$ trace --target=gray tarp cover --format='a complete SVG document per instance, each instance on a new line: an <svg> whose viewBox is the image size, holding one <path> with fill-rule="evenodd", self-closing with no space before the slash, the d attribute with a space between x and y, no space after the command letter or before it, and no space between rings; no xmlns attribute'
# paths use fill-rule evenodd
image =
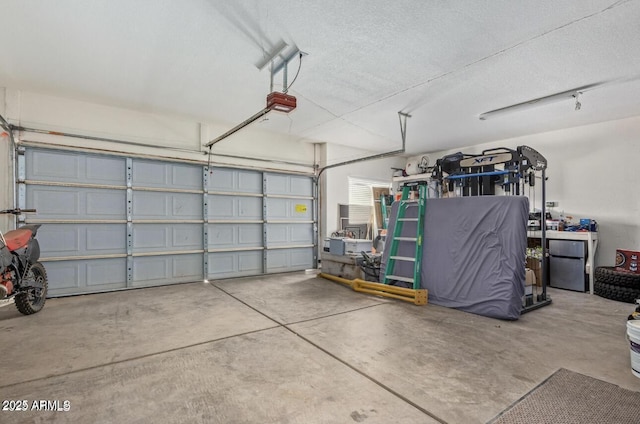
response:
<svg viewBox="0 0 640 424"><path fill-rule="evenodd" d="M428 302L494 318L514 320L520 317L525 278L525 259L527 240L528 198L521 196L479 196L454 198L428 199L426 209L421 279L421 287L428 289ZM381 276L384 274L391 246L391 241L396 221L398 202L394 202L390 216L388 234L382 259ZM397 261L393 275L412 276L414 263ZM398 256L414 256L415 244L409 241L399 241ZM415 238L417 222L404 221L402 236ZM407 208L406 217L417 217L417 204L413 203Z"/></svg>

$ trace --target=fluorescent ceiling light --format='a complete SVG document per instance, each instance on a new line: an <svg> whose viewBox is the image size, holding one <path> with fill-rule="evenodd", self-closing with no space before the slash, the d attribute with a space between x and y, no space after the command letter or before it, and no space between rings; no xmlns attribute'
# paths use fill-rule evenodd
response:
<svg viewBox="0 0 640 424"><path fill-rule="evenodd" d="M598 84L594 84L551 95L535 99L509 106L483 113L479 117L480 120L485 120L513 112L525 110L564 100L573 99L577 101L580 94L585 90L593 88ZM580 109L576 103L576 110Z"/></svg>

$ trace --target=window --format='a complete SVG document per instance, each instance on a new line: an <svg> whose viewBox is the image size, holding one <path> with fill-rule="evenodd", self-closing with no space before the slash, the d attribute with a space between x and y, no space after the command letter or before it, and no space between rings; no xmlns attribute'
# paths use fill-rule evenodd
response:
<svg viewBox="0 0 640 424"><path fill-rule="evenodd" d="M372 188L376 187L389 188L391 183L372 180L360 179L362 178L349 177L349 224L368 224L371 220L374 203Z"/></svg>

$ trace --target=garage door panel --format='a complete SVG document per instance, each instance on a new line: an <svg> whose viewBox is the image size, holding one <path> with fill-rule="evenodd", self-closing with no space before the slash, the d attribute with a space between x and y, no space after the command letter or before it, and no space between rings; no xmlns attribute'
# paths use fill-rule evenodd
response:
<svg viewBox="0 0 640 424"><path fill-rule="evenodd" d="M149 192L133 192L133 216L138 219L145 218L157 218L155 219L170 217L168 199L164 194Z"/></svg>
<svg viewBox="0 0 640 424"><path fill-rule="evenodd" d="M209 226L208 237L209 244L209 248L226 247L233 247L237 238L236 234L237 226L230 224L214 224Z"/></svg>
<svg viewBox="0 0 640 424"><path fill-rule="evenodd" d="M208 277L218 278L221 276L230 276L235 274L239 271L238 266L238 252L227 252L223 253L213 253L209 255L208 266Z"/></svg>
<svg viewBox="0 0 640 424"><path fill-rule="evenodd" d="M153 257L139 257L133 259L133 275L134 285L138 285L137 282L144 282L158 280L166 280L170 274L168 266L169 266L168 258L159 256Z"/></svg>
<svg viewBox="0 0 640 424"><path fill-rule="evenodd" d="M203 255L199 254L194 254L188 255L177 255L172 258L172 272L173 270L172 278L181 281L191 281L198 280L202 281L204 279L203 274Z"/></svg>
<svg viewBox="0 0 640 424"><path fill-rule="evenodd" d="M170 187L174 189L189 190L202 190L202 175L203 171L202 167L198 166L183 164L175 164L164 162L140 160L133 160L133 187L165 188Z"/></svg>
<svg viewBox="0 0 640 424"><path fill-rule="evenodd" d="M187 193L169 193L155 192L133 191L133 219L161 219L176 220L180 219L197 220L202 220L202 195Z"/></svg>
<svg viewBox="0 0 640 424"><path fill-rule="evenodd" d="M299 270L313 268L313 250L310 248L300 248L296 249L288 249L289 257L289 264L292 269Z"/></svg>
<svg viewBox="0 0 640 424"><path fill-rule="evenodd" d="M289 194L289 181L288 176L284 175L280 175L265 173L264 178L266 182L266 188L265 192L268 194L278 194L282 195L285 194Z"/></svg>
<svg viewBox="0 0 640 424"><path fill-rule="evenodd" d="M265 193L269 195L301 196L309 197L313 195L312 180L308 177L290 175L266 173L264 177L266 181L266 189Z"/></svg>
<svg viewBox="0 0 640 424"><path fill-rule="evenodd" d="M84 265L86 269L87 277L87 286L112 286L120 288L122 287L126 287L126 259L112 259L90 260L85 261Z"/></svg>
<svg viewBox="0 0 640 424"><path fill-rule="evenodd" d="M266 229L267 237L267 247L278 245L282 245L287 244L288 238L288 229L287 225L277 225L269 224Z"/></svg>
<svg viewBox="0 0 640 424"><path fill-rule="evenodd" d="M304 199L271 198L270 198L266 198L266 216L268 220L274 219L277 220L291 220L308 221L312 220L312 200Z"/></svg>
<svg viewBox="0 0 640 424"><path fill-rule="evenodd" d="M141 186L148 187L154 187L163 186L166 178L165 173L166 171L164 163L153 162L134 160L132 168L132 182L135 187Z"/></svg>
<svg viewBox="0 0 640 424"><path fill-rule="evenodd" d="M303 270L313 268L313 248L294 248L292 249L285 249L267 250L267 272L282 272L298 270Z"/></svg>
<svg viewBox="0 0 640 424"><path fill-rule="evenodd" d="M86 214L95 217L107 213L111 216L121 216L122 211L126 194L122 191L110 191L104 190L101 192L92 192L90 191L86 193Z"/></svg>
<svg viewBox="0 0 640 424"><path fill-rule="evenodd" d="M241 273L250 272L258 274L262 274L263 264L263 257L262 252L243 252L238 255L238 268Z"/></svg>
<svg viewBox="0 0 640 424"><path fill-rule="evenodd" d="M203 258L202 254L187 254L183 255L171 255L155 256L133 257L133 287L169 284L202 280Z"/></svg>
<svg viewBox="0 0 640 424"><path fill-rule="evenodd" d="M262 193L263 187L262 177L262 173L247 171L237 171L238 187L242 192L257 193Z"/></svg>
<svg viewBox="0 0 640 424"><path fill-rule="evenodd" d="M133 253L148 252L155 252L181 250L194 250L203 248L203 230L201 224L134 224L133 229Z"/></svg>
<svg viewBox="0 0 640 424"><path fill-rule="evenodd" d="M261 194L263 189L262 173L255 171L221 168L213 168L208 178L208 190L218 192L229 192L246 193Z"/></svg>
<svg viewBox="0 0 640 424"><path fill-rule="evenodd" d="M204 243L203 230L202 225L194 224L180 224L172 227L172 243L171 248L175 248L181 250L185 250L202 249Z"/></svg>
<svg viewBox="0 0 640 424"><path fill-rule="evenodd" d="M263 214L262 209L262 198L246 197L240 197L236 199L237 201L237 211L238 217L245 219L261 219Z"/></svg>
<svg viewBox="0 0 640 424"><path fill-rule="evenodd" d="M86 248L88 253L93 254L126 253L126 226L122 224L91 224L80 227L86 229Z"/></svg>
<svg viewBox="0 0 640 424"><path fill-rule="evenodd" d="M115 258L114 259L84 260L45 262L43 263L47 272L48 279L49 291L56 295L64 295L85 293L89 291L101 291L121 289L126 287L126 258Z"/></svg>
<svg viewBox="0 0 640 424"><path fill-rule="evenodd" d="M124 158L110 157L41 149L28 149L25 155L26 165L26 180L50 181L57 182L114 185L125 185L125 175L126 164Z"/></svg>
<svg viewBox="0 0 640 424"><path fill-rule="evenodd" d="M263 235L262 224L209 224L209 249L236 248L261 247L263 242Z"/></svg>
<svg viewBox="0 0 640 424"><path fill-rule="evenodd" d="M79 155L68 154L61 152L34 150L30 150L26 155L26 159L28 167L27 178L32 179L51 181L78 181L81 177L81 168L80 164L81 158Z"/></svg>
<svg viewBox="0 0 640 424"><path fill-rule="evenodd" d="M293 176L289 176L290 182L290 194L294 195L305 196L313 196L313 189L312 180L307 177Z"/></svg>
<svg viewBox="0 0 640 424"><path fill-rule="evenodd" d="M38 238L41 249L42 258L74 256L117 254L126 254L126 224L45 224L38 231Z"/></svg>
<svg viewBox="0 0 640 424"><path fill-rule="evenodd" d="M263 199L260 197L244 197L224 195L209 195L209 202L208 206L209 219L223 219L230 220L239 218L249 220L261 220L263 217L262 203Z"/></svg>
<svg viewBox="0 0 640 424"><path fill-rule="evenodd" d="M263 242L263 232L261 224L238 224L238 244L244 246L262 246Z"/></svg>
<svg viewBox="0 0 640 424"><path fill-rule="evenodd" d="M86 156L86 171L84 176L78 178L92 184L117 185L124 185L126 179L125 177L126 163L124 158L90 156Z"/></svg>
<svg viewBox="0 0 640 424"><path fill-rule="evenodd" d="M82 240L86 240L86 237L82 237L82 229L76 224L48 224L39 228L37 236L41 251L41 257L50 257L74 255L78 252L82 251L80 245Z"/></svg>
<svg viewBox="0 0 640 424"><path fill-rule="evenodd" d="M224 191L229 192L234 191L234 174L235 170L231 169L227 169L213 168L210 172L208 179L208 183L206 188L213 191Z"/></svg>
<svg viewBox="0 0 640 424"><path fill-rule="evenodd" d="M37 210L37 214L30 215L31 218L44 219L69 219L81 221L88 219L104 219L108 220L119 219L126 219L125 210L126 194L125 190L96 189L72 187L54 187L33 185L28 187L26 199L27 206Z"/></svg>
<svg viewBox="0 0 640 424"><path fill-rule="evenodd" d="M283 272L288 270L288 252L284 250L276 250L272 251L267 251L267 259L266 263L267 267L267 272Z"/></svg>
<svg viewBox="0 0 640 424"><path fill-rule="evenodd" d="M266 219L287 219L291 215L291 211L289 210L290 204L287 199L280 199L266 198Z"/></svg>
<svg viewBox="0 0 640 424"><path fill-rule="evenodd" d="M208 260L208 279L216 279L255 275L259 275L263 273L263 252L261 250L257 251L229 252L217 253L210 253Z"/></svg>
<svg viewBox="0 0 640 424"><path fill-rule="evenodd" d="M171 197L172 203L172 217L187 219L195 219L202 220L203 208L202 204L203 200L202 195L194 194L175 194Z"/></svg>
<svg viewBox="0 0 640 424"><path fill-rule="evenodd" d="M309 245L313 244L313 226L310 224L267 224L266 228L267 236L267 247L273 247L291 245Z"/></svg>
<svg viewBox="0 0 640 424"><path fill-rule="evenodd" d="M208 198L208 219L231 219L235 217L234 209L235 211L236 207L234 204L235 198L231 196L209 195Z"/></svg>
<svg viewBox="0 0 640 424"><path fill-rule="evenodd" d="M27 194L27 204L38 211L38 215L30 215L39 218L69 218L78 217L82 214L80 198L82 194L69 188L56 187L56 188L40 186L31 186Z"/></svg>
<svg viewBox="0 0 640 424"><path fill-rule="evenodd" d="M174 164L171 168L171 179L169 183L170 187L199 190L203 190L203 168L200 166L194 166L182 164Z"/></svg>
<svg viewBox="0 0 640 424"><path fill-rule="evenodd" d="M62 261L60 262L43 262L47 273L48 281L48 288L49 292L54 292L60 294L65 292L70 293L75 292L68 290L73 290L77 291L81 285L81 281L86 282L86 274L82 266L82 262L78 261Z"/></svg>
<svg viewBox="0 0 640 424"><path fill-rule="evenodd" d="M314 230L312 224L294 224L290 226L290 242L297 244L314 244Z"/></svg>
<svg viewBox="0 0 640 424"><path fill-rule="evenodd" d="M158 225L148 224L136 224L133 229L133 252L155 251L165 249L169 244L169 228L162 224Z"/></svg>

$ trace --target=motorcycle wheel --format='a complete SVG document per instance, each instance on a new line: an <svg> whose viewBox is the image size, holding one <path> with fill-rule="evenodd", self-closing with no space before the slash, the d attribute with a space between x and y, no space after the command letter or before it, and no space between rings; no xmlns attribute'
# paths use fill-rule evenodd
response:
<svg viewBox="0 0 640 424"><path fill-rule="evenodd" d="M42 263L36 262L31 267L24 280L32 280L42 282L44 288L30 288L25 292L16 295L15 304L19 312L26 315L34 314L42 309L45 303L48 285L46 271Z"/></svg>

